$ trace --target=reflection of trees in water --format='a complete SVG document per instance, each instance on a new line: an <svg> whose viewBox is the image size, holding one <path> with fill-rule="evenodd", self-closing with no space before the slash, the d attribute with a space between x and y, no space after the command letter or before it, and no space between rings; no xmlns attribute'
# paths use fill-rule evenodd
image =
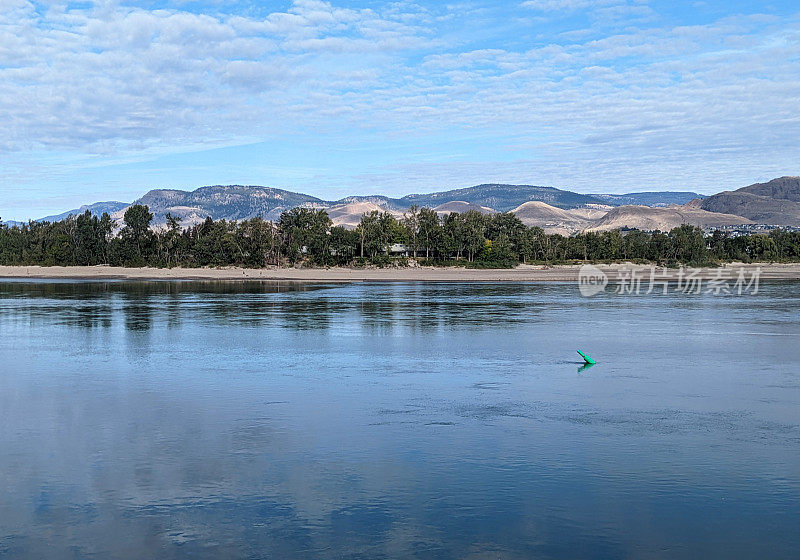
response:
<svg viewBox="0 0 800 560"><path fill-rule="evenodd" d="M103 328L109 328L112 323L113 305L104 298L91 304L80 304L76 305L71 309L72 313L67 316L64 322L66 324L88 329Z"/></svg>
<svg viewBox="0 0 800 560"><path fill-rule="evenodd" d="M543 310L556 304L547 294L550 286L510 284L340 284L336 285L249 281L106 281L102 282L0 282L0 302L4 313L57 321L67 325L90 329L111 327L115 320L122 319L125 329L132 331L148 330L161 320L169 329L177 329L187 322L250 327L272 327L296 330L324 330L346 322L375 333L391 334L399 329L418 331L461 328L469 329L500 327L505 324L529 321ZM26 305L13 305L22 298Z"/></svg>
<svg viewBox="0 0 800 560"><path fill-rule="evenodd" d="M149 330L158 318L164 317L168 328L178 328L184 319L195 314L199 308L213 319L228 322L240 321L252 324L261 324L273 316L269 305L263 306L264 296L296 292L310 292L325 286L283 282L244 281L240 282L205 281L81 281L9 282L0 282L0 312L7 316L21 319L54 321L66 325L89 329L111 327L116 320L122 319L126 329L134 331ZM327 313L312 313L312 317L289 316L288 321L297 320L299 328L324 326ZM305 311L310 312L309 306L305 306Z"/></svg>
<svg viewBox="0 0 800 560"><path fill-rule="evenodd" d="M163 298L162 302L161 309L166 318L166 325L168 329L178 329L182 324L181 298L176 294L171 294L170 296Z"/></svg>
<svg viewBox="0 0 800 560"><path fill-rule="evenodd" d="M94 285L82 282L31 283L24 282L0 282L0 312L7 317L37 322L44 321L90 329L111 327L113 312L113 301L101 283Z"/></svg>
<svg viewBox="0 0 800 560"><path fill-rule="evenodd" d="M280 326L286 328L302 330L317 329L327 329L331 326L332 316L339 310L327 299L315 299L313 300L302 300L293 302L288 305L278 305L273 307L273 311L277 311L277 318L280 322Z"/></svg>
<svg viewBox="0 0 800 560"><path fill-rule="evenodd" d="M367 285L349 284L324 290L266 293L241 292L242 297L232 300L222 294L195 294L199 301L194 303L201 308L204 319L216 324L240 325L252 327L271 326L294 330L329 329L345 322L354 323L371 332L390 334L398 329L417 331L434 330L442 328L484 328L519 322L528 321L542 311L541 298L525 296L531 291L516 285L395 284Z"/></svg>
<svg viewBox="0 0 800 560"><path fill-rule="evenodd" d="M227 295L207 294L195 294L175 302L170 302L170 311L179 315L172 320L179 320L182 315L189 315L203 323L218 325L253 327L271 326L283 328L304 330L311 329L324 329L330 327L331 317L336 311L327 299L304 298L302 294L293 294L285 297L278 293L259 293L244 293L235 298L231 298Z"/></svg>
<svg viewBox="0 0 800 560"><path fill-rule="evenodd" d="M386 332L398 328L406 328L413 332L446 328L489 328L511 323L528 321L540 311L536 297L528 298L529 291L519 285L465 284L414 284L385 287L362 287L362 295L354 309L360 316L365 327Z"/></svg>
<svg viewBox="0 0 800 560"><path fill-rule="evenodd" d="M153 321L153 313L152 304L149 297L127 297L123 309L125 325L126 330L137 331L149 330Z"/></svg>
<svg viewBox="0 0 800 560"><path fill-rule="evenodd" d="M168 328L176 328L188 319L220 325L238 325L251 327L269 325L302 329L327 327L331 310L315 299L303 299L303 293L320 288L312 285L266 282L170 282L154 293L150 290L146 292L147 296L138 298L149 311L131 305L126 308L126 326L133 329L142 327L141 319L146 319L149 312L152 324L152 312L164 314Z"/></svg>
<svg viewBox="0 0 800 560"><path fill-rule="evenodd" d="M164 280L122 281L47 280L49 281L0 281L0 297L24 297L29 298L50 297L59 299L79 297L84 298L110 294L147 295L163 295L189 293L228 294L253 293L282 293L299 291L304 292L326 288L326 285L273 281L198 281Z"/></svg>

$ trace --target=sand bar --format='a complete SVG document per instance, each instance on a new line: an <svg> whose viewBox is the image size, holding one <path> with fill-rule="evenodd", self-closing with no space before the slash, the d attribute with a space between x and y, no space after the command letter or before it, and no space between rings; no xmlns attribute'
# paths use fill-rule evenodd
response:
<svg viewBox="0 0 800 560"><path fill-rule="evenodd" d="M147 280L194 279L217 280L263 280L313 282L345 282L382 281L411 282L418 281L453 282L577 282L580 265L541 266L537 265L521 265L514 269L469 269L454 267L443 268L421 267L395 268L274 268L248 269L232 267L221 268L134 268L99 266L50 267L30 266L0 266L0 278L79 279L132 279ZM697 269L701 278L710 279L722 274L726 277L736 277L741 269L749 277L760 267L760 280L800 280L800 263L790 264L740 264L734 263L718 268ZM631 267L635 268L643 281L649 280L651 267L619 264L597 266L613 282L630 275ZM678 280L680 272L676 269L667 269L657 268L658 279Z"/></svg>

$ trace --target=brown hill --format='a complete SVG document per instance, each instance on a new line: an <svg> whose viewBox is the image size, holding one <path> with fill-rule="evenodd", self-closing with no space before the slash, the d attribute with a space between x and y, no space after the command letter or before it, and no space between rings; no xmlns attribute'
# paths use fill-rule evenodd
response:
<svg viewBox="0 0 800 560"><path fill-rule="evenodd" d="M756 195L769 197L773 198L800 202L800 177L794 176L784 176L770 181L766 183L759 183L738 189L738 192L745 192Z"/></svg>
<svg viewBox="0 0 800 560"><path fill-rule="evenodd" d="M580 217L589 220L596 220L601 218L607 214L614 206L598 204L589 204L585 206L571 209L567 211L574 216Z"/></svg>
<svg viewBox="0 0 800 560"><path fill-rule="evenodd" d="M388 212L396 218L402 218L402 213L390 210L380 205L373 202L353 202L346 204L338 205L326 208L328 214L334 225L343 226L350 229L354 229L360 222L363 215L368 214L373 211L384 212Z"/></svg>
<svg viewBox="0 0 800 560"><path fill-rule="evenodd" d="M757 223L788 226L800 226L800 177L782 177L768 182L755 184L733 191L725 191L709 197L703 200L700 205L702 209L714 212L730 213L745 217Z"/></svg>
<svg viewBox="0 0 800 560"><path fill-rule="evenodd" d="M663 208L659 208L639 206L621 206L610 211L602 218L592 224L586 231L607 231L623 228L638 229L646 231L668 231L683 224L688 224L703 227L719 227L753 223L746 218L735 215L712 212L686 205L682 206L671 205Z"/></svg>
<svg viewBox="0 0 800 560"><path fill-rule="evenodd" d="M552 206L540 201L529 201L511 210L527 227L536 226L540 227L550 234L557 233L563 235L568 235L586 228L592 221L573 210L566 210Z"/></svg>
<svg viewBox="0 0 800 560"><path fill-rule="evenodd" d="M695 198L683 205L684 208L691 209L702 209L702 204L704 199L700 198Z"/></svg>
<svg viewBox="0 0 800 560"><path fill-rule="evenodd" d="M446 215L455 212L462 213L473 210L486 214L493 214L497 212L494 209L463 201L448 201L433 208L434 211L441 215Z"/></svg>

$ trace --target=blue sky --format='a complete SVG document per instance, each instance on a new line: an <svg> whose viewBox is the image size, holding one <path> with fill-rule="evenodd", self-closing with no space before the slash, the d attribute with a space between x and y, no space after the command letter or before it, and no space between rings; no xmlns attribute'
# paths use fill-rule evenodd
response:
<svg viewBox="0 0 800 560"><path fill-rule="evenodd" d="M548 185L584 192L623 192L639 190L694 190L706 194L800 171L800 6L795 2L664 2L640 0L524 0L513 2L359 2L308 0L289 2L43 2L0 0L0 217L25 220L102 200L132 201L151 188L193 189L208 184L255 184L281 187L331 199L350 194L407 194L496 182Z"/></svg>

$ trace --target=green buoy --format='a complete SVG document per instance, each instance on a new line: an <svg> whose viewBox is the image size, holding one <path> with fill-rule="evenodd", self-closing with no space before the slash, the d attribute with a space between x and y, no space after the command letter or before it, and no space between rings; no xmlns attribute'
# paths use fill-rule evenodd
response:
<svg viewBox="0 0 800 560"><path fill-rule="evenodd" d="M583 358L586 364L593 365L597 363L591 358L579 350L577 350L578 354L580 354Z"/></svg>

